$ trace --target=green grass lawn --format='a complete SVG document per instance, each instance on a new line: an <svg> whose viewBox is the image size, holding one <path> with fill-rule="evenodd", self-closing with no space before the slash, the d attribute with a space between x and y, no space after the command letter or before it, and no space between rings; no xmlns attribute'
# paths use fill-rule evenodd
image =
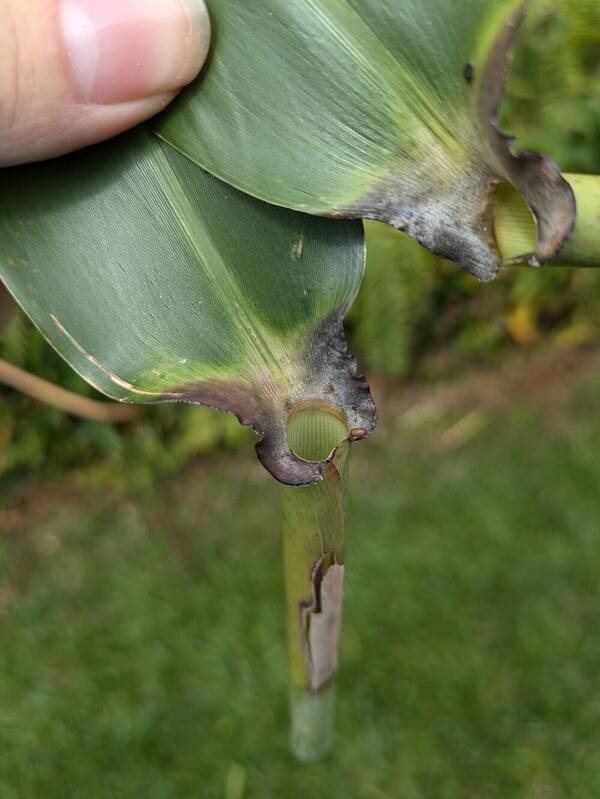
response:
<svg viewBox="0 0 600 799"><path fill-rule="evenodd" d="M287 753L287 688L277 486L252 459L251 451L199 462L146 493L103 476L96 481L74 475L59 483L7 490L0 520L0 568L5 577L0 596L0 798L5 799L473 799L525 797L532 799L590 799L600 796L600 424L599 381L594 369L581 376L565 401L557 396L560 379L523 391L507 406L492 389L489 404L468 387L456 401L412 399L379 389L384 421L372 441L355 446L350 499L347 593L338 694L337 740L333 754L322 765L298 766Z"/></svg>

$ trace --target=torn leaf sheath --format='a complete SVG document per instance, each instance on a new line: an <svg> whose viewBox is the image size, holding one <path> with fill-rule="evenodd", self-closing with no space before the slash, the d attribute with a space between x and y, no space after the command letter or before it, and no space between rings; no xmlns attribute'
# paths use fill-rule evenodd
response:
<svg viewBox="0 0 600 799"><path fill-rule="evenodd" d="M485 281L496 275L501 263L491 220L491 196L498 181L509 181L524 195L538 220L538 241L534 252L523 255L532 262L543 262L555 256L572 229L575 209L571 192L550 160L526 153L514 155L514 141L499 131L496 120L508 59L524 6L522 0L324 0L291 3L287 0L264 0L250 11L240 11L238 0L215 0L211 14L220 33L201 81L187 89L155 125L160 136L218 177L268 202L326 216L376 218L401 228L439 255L458 261L463 268Z"/></svg>
<svg viewBox="0 0 600 799"><path fill-rule="evenodd" d="M302 642L305 654L306 667L309 679L309 690L315 694L328 686L337 672L339 643L342 615L344 580L344 566L334 562L326 563L333 558L332 553L326 553L316 562L311 574L311 601L300 604Z"/></svg>
<svg viewBox="0 0 600 799"><path fill-rule="evenodd" d="M222 184L145 130L137 130L113 141L55 161L0 171L0 276L13 296L60 354L94 387L117 400L140 403L183 401L203 403L232 412L259 433L258 457L278 480L299 485L320 480L325 464L309 464L292 454L285 435L288 416L295 403L313 401L332 405L352 426L371 431L376 417L368 388L345 349L341 319L357 293L364 267L364 247L361 223L328 221L265 205Z"/></svg>

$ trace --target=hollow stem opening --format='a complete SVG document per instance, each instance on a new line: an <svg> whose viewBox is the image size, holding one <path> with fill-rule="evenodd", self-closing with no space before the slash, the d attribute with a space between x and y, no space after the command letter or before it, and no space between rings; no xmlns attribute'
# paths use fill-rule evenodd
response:
<svg viewBox="0 0 600 799"><path fill-rule="evenodd" d="M287 435L288 443L293 452L304 460L317 462L322 461L329 457L339 444L347 438L349 433L348 427L342 417L333 411L301 406L293 411L288 422Z"/></svg>
<svg viewBox="0 0 600 799"><path fill-rule="evenodd" d="M583 266L596 267L600 266L600 224L598 216L600 205L600 176L567 174L565 178L570 184L575 194L577 209L577 214L575 227L563 250L552 265L557 266ZM509 185L503 184L497 187L495 200L494 223L494 231L503 259L507 261L535 249L537 234L535 220L525 201L518 191Z"/></svg>

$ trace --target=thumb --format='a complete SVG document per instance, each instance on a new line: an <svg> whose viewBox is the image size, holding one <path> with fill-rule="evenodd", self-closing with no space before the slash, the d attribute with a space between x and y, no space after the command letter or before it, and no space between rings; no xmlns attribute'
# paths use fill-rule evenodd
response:
<svg viewBox="0 0 600 799"><path fill-rule="evenodd" d="M196 77L206 57L210 35L210 26L204 0L0 0L0 167L53 157L111 137L158 113L173 99L177 91Z"/></svg>

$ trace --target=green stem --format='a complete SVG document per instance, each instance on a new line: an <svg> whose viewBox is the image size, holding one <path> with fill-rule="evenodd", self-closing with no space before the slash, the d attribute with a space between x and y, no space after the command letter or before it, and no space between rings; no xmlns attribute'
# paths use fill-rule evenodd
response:
<svg viewBox="0 0 600 799"><path fill-rule="evenodd" d="M575 193L577 208L577 215L575 228L561 253L551 265L558 266L579 266L600 267L600 176L565 174L565 179L569 182ZM520 255L534 251L537 233L534 218L521 195L511 186L503 184L497 189L494 224L495 235L504 260L508 261Z"/></svg>
<svg viewBox="0 0 600 799"><path fill-rule="evenodd" d="M345 548L344 495L349 453L348 430L344 422L336 416L320 410L302 410L291 417L288 428L288 441L293 451L305 460L320 461L335 453L326 466L324 479L314 486L295 488L286 486L282 487L284 566L287 613L288 643L291 683L291 747L294 754L302 761L317 761L330 749L333 734L334 698L334 679L337 663L338 636L341 617L341 602Z"/></svg>

